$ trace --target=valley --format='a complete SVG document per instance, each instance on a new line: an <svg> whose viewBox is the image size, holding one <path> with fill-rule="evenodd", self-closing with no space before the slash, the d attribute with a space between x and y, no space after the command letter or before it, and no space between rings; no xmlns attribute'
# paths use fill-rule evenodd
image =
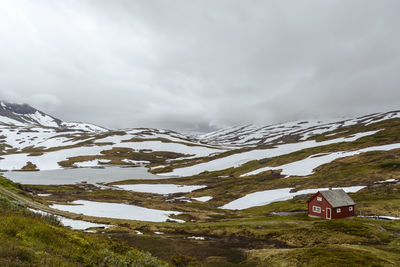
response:
<svg viewBox="0 0 400 267"><path fill-rule="evenodd" d="M264 126L250 125L225 129L201 135L187 135L167 130L145 128L110 130L95 125L64 122L34 109L2 103L0 113L1 148L0 165L4 178L0 178L0 195L19 204L21 209L29 208L64 218L87 223L87 227L74 228L89 238L107 238L148 252L171 265L176 259L206 266L313 266L317 264L344 263L349 265L384 266L396 266L400 259L400 113L396 111L373 114L362 117L324 121L302 121ZM306 201L313 193L326 188L343 188L356 202L356 218L343 220L324 220L307 217ZM387 220L376 220L377 215Z"/></svg>

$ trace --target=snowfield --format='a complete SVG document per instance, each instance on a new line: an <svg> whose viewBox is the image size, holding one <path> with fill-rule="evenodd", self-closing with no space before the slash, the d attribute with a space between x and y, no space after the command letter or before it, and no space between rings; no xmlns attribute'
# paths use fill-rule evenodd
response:
<svg viewBox="0 0 400 267"><path fill-rule="evenodd" d="M181 212L173 211L168 211L145 208L140 206L123 204L102 202L98 202L82 200L72 201L71 205L64 205L54 204L50 206L52 208L73 213L96 217L100 217L133 220L155 222L164 222L168 220L179 222L184 222L183 220L179 220L170 218L168 216L181 214Z"/></svg>
<svg viewBox="0 0 400 267"><path fill-rule="evenodd" d="M319 191L328 190L328 188L307 189L298 191L293 193L289 192L294 188L284 188L280 189L267 190L253 193L252 193L226 204L219 208L226 209L237 210L241 210L257 206L261 206L269 204L274 202L283 201L290 199L298 195L309 194L313 194ZM354 186L350 187L346 187L332 188L335 189L343 189L345 192L350 193L356 192L366 187L364 186Z"/></svg>
<svg viewBox="0 0 400 267"><path fill-rule="evenodd" d="M51 215L56 216L59 221L65 226L70 227L75 230L85 230L91 228L108 228L111 226L110 225L94 223L81 220L77 220L71 219L61 216L55 215L42 211L29 208L28 208L30 211L44 215Z"/></svg>
<svg viewBox="0 0 400 267"><path fill-rule="evenodd" d="M187 193L200 189L204 188L207 186L201 185L187 185L165 184L129 184L127 185L116 185L116 187L121 188L121 189L130 191L146 193L163 194Z"/></svg>
<svg viewBox="0 0 400 267"><path fill-rule="evenodd" d="M314 169L320 166L331 162L337 159L356 155L367 152L374 151L386 151L394 149L400 149L400 142L395 144L376 146L370 147L354 151L346 152L335 152L323 155L318 155L318 154L310 156L308 158L279 166L273 167L264 167L241 175L241 177L247 176L254 175L270 170L282 170L281 174L288 176L304 176L311 175Z"/></svg>
<svg viewBox="0 0 400 267"><path fill-rule="evenodd" d="M176 176L189 176L198 174L204 171L214 171L221 170L232 167L237 167L249 161L279 156L308 148L343 142L351 142L363 137L366 136L373 135L379 131L370 131L368 132L358 133L350 137L342 138L338 138L320 142L316 142L315 140L293 143L279 145L273 148L253 150L246 152L234 154L226 157L217 159L207 162L187 167L179 168L167 173L161 173L157 175Z"/></svg>
<svg viewBox="0 0 400 267"><path fill-rule="evenodd" d="M60 151L47 152L40 156L30 156L26 153L18 154L11 154L2 156L3 159L0 160L0 169L5 170L16 170L20 169L26 165L28 161L36 165L39 170L52 170L62 168L58 164L58 162L66 160L70 157L81 156L91 156L99 155L101 151L111 149L111 146L92 146L90 147L81 147L59 150Z"/></svg>

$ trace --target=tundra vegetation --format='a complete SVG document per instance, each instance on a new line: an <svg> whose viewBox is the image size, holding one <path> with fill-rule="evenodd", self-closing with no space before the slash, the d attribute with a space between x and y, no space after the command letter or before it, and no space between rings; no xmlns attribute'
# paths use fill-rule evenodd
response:
<svg viewBox="0 0 400 267"><path fill-rule="evenodd" d="M74 231L62 226L56 217L51 215L41 215L28 210L26 207L5 197L0 194L0 266L168 266L167 262L163 262L154 257L148 252L142 252L122 242L101 236L90 235L79 231Z"/></svg>
<svg viewBox="0 0 400 267"><path fill-rule="evenodd" d="M183 212L172 217L186 222L145 222L78 215L80 219L113 225L107 229L97 229L96 233L89 234L62 228L54 218L33 214L20 205L2 197L0 213L1 218L0 237L5 246L0 246L0 265L74 265L144 266L164 266L162 260L173 266L353 266L397 266L400 261L400 221L378 220L362 217L338 220L329 220L309 218L306 213L308 195L300 195L287 200L241 210L226 210L219 207L248 194L259 191L282 188L290 188L294 191L311 188L341 187L361 185L366 187L350 196L356 201L356 214L400 217L400 149L385 151L373 151L335 160L317 167L311 175L286 177L278 170L264 172L249 176L240 175L267 166L278 166L304 159L312 155L341 151L351 151L367 147L400 142L400 119L392 119L368 125L357 125L336 130L313 137L320 141L352 135L359 132L380 131L352 142L345 142L309 148L276 157L250 161L238 167L198 174L190 177L172 178L160 180L134 180L117 182L100 187L88 184L62 185L19 185L0 177L0 186L33 202L46 205L67 203L76 200L86 200L132 204L150 208ZM184 156L180 153L139 151L123 148L115 148L94 156L73 157L59 163L64 167L73 166L74 163L97 159L111 160L111 164L122 164L123 159L149 161L154 172L164 172L246 151L251 148L238 148L208 157L167 161ZM122 184L161 184L206 185L206 187L189 193L164 194L144 193L117 190L112 186ZM211 196L210 200L201 203L193 198ZM33 149L28 153L44 153L39 149ZM159 260L149 254L139 251L148 251ZM269 146L261 145L256 148L265 148ZM76 251L70 251L75 245ZM110 134L105 132L103 138ZM161 165L166 167L154 168ZM163 142L170 142L159 138Z"/></svg>

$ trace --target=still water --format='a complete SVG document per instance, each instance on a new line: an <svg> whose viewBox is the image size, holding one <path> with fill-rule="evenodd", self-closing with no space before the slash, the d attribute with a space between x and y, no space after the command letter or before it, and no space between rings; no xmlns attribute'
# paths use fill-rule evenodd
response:
<svg viewBox="0 0 400 267"><path fill-rule="evenodd" d="M72 184L86 182L91 184L102 183L107 183L125 180L156 179L165 179L171 177L162 177L149 173L145 167L131 167L127 168L115 166L110 166L103 169L93 168L74 168L50 170L27 172L22 172L14 171L4 172L3 176L11 180L22 184L41 185L55 185Z"/></svg>

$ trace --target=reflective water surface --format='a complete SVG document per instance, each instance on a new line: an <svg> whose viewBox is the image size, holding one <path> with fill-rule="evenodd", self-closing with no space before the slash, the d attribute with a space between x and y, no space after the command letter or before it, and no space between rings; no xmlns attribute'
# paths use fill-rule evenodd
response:
<svg viewBox="0 0 400 267"><path fill-rule="evenodd" d="M51 170L28 172L20 172L16 171L4 172L3 176L15 182L23 184L48 185L53 185L72 184L86 182L91 184L100 183L107 183L125 180L156 179L165 179L170 177L162 177L149 173L145 167L127 167L109 166L102 169L96 168L74 168Z"/></svg>

